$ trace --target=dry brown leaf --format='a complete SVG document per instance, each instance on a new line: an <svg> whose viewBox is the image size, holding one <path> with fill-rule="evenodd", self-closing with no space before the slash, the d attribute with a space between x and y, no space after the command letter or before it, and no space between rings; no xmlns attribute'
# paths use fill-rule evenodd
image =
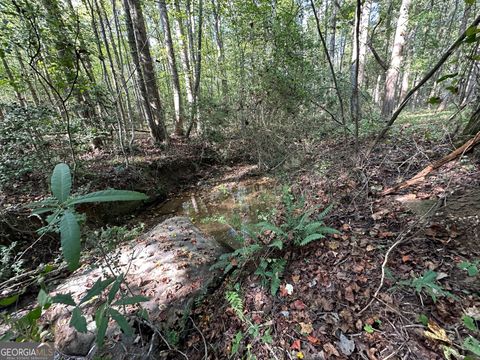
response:
<svg viewBox="0 0 480 360"><path fill-rule="evenodd" d="M299 323L300 327L300 331L303 335L304 334L308 335L313 332L313 327L311 323L307 323L301 322Z"/></svg>
<svg viewBox="0 0 480 360"><path fill-rule="evenodd" d="M339 357L340 355L337 349L331 343L327 343L323 345L323 348L324 350L329 356L334 355Z"/></svg>

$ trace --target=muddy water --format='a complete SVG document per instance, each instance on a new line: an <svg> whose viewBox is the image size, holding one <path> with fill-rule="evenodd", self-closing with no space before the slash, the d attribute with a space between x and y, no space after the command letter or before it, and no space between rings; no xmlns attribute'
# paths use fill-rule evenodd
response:
<svg viewBox="0 0 480 360"><path fill-rule="evenodd" d="M246 225L258 222L262 216L271 211L277 202L278 197L275 182L271 179L265 177L232 182L225 182L213 185L205 185L200 188L180 194L157 206L153 211L156 217L164 218L174 216L186 216L204 233L213 238L223 246L231 249L238 248L241 244L239 238L242 234L242 229Z"/></svg>

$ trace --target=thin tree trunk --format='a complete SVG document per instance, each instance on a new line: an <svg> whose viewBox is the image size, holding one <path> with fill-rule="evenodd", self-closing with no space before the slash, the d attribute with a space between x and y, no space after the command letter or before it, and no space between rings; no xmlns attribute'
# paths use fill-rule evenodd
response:
<svg viewBox="0 0 480 360"><path fill-rule="evenodd" d="M359 86L364 85L365 77L365 72L366 58L368 38L369 22L372 3L372 0L366 0L362 8L359 35L359 39L358 70L358 82Z"/></svg>
<svg viewBox="0 0 480 360"><path fill-rule="evenodd" d="M200 117L198 113L198 103L200 92L201 65L201 59L202 39L203 17L203 0L199 0L198 26L197 33L197 49L196 55L194 55L195 62L195 66L193 96L193 101L191 114L190 123L186 136L188 138L192 129L194 122L196 122L196 126L197 134L201 134L203 129ZM189 1L187 1L187 15L189 12Z"/></svg>
<svg viewBox="0 0 480 360"><path fill-rule="evenodd" d="M177 25L176 28L177 36L179 44L181 50L180 54L181 60L184 76L185 82L185 86L187 97L187 101L191 110L192 105L193 101L193 96L192 92L193 84L190 63L189 58L188 41L185 34L184 26L183 21L181 15L181 11L178 0L174 0L174 2L176 13L175 20Z"/></svg>
<svg viewBox="0 0 480 360"><path fill-rule="evenodd" d="M14 47L15 49L16 57L22 71L22 77L23 79L26 83L32 97L34 103L37 108L40 104L39 98L37 92L33 83L31 80L31 75L27 69L25 65L25 63L18 47Z"/></svg>
<svg viewBox="0 0 480 360"><path fill-rule="evenodd" d="M142 79L140 89L150 131L152 138L157 142L161 142L167 140L164 119L163 109L161 104L153 66L153 62L150 51L150 47L146 32L145 23L142 10L138 0L124 0L127 29L129 33L129 41L134 63L138 63L137 72Z"/></svg>
<svg viewBox="0 0 480 360"><path fill-rule="evenodd" d="M336 92L340 107L340 115L341 117L340 122L342 123L345 137L347 136L346 131L346 123L344 113L344 108L342 96L340 92L333 64L330 57L325 39L321 31L319 19L315 7L314 0L310 0L311 7L315 18L317 27L317 31L321 40L322 44L329 66L330 71Z"/></svg>
<svg viewBox="0 0 480 360"><path fill-rule="evenodd" d="M183 117L184 119L182 100L179 77L178 74L173 44L167 8L165 0L159 0L158 4L162 26L164 31L165 43L167 53L167 57L172 79L173 98L175 114L175 123L174 132L176 136L183 136Z"/></svg>
<svg viewBox="0 0 480 360"><path fill-rule="evenodd" d="M406 33L408 24L409 10L411 0L402 0L400 11L397 23L390 65L386 77L384 93L385 91L385 97L382 110L382 115L385 117L390 116L394 109L395 105L395 98L396 86L399 76L400 67L401 67L403 59L403 51L406 39Z"/></svg>
<svg viewBox="0 0 480 360"><path fill-rule="evenodd" d="M26 108L27 104L25 99L23 95L20 91L17 84L16 80L13 74L7 61L6 60L4 51L0 49L0 56L3 66L11 87L12 87L19 102L21 106L21 107Z"/></svg>
<svg viewBox="0 0 480 360"><path fill-rule="evenodd" d="M227 75L225 67L225 57L224 53L223 40L221 32L220 21L220 6L219 1L211 0L213 9L215 37L217 49L217 62L220 69L221 79L221 84L222 94L224 101L227 99L228 93L228 88Z"/></svg>

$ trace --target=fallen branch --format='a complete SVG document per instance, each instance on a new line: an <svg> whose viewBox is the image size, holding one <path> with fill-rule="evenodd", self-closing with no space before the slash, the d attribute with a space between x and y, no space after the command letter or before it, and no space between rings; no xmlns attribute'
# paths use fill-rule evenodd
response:
<svg viewBox="0 0 480 360"><path fill-rule="evenodd" d="M390 188L387 189L382 192L382 195L388 195L410 186L421 182L433 171L439 168L445 164L453 160L474 148L474 147L480 143L480 131L474 137L470 139L461 146L449 154L437 161L429 165L410 179Z"/></svg>

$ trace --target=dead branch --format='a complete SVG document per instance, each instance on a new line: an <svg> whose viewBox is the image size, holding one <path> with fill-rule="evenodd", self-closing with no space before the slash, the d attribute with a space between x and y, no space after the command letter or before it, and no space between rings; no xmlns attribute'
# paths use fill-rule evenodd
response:
<svg viewBox="0 0 480 360"><path fill-rule="evenodd" d="M474 137L470 139L461 146L456 149L452 152L439 160L429 165L410 179L390 188L387 189L382 192L382 195L388 195L396 192L401 189L405 188L423 181L431 172L439 168L445 164L453 160L474 148L474 147L480 143L480 131Z"/></svg>

